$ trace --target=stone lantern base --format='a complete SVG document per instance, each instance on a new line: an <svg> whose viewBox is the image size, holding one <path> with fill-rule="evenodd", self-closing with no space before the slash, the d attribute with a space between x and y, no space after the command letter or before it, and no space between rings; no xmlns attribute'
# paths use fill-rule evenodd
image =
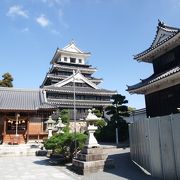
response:
<svg viewBox="0 0 180 180"><path fill-rule="evenodd" d="M107 154L105 154L104 155L103 150L101 147L91 148L85 147L81 152L77 154L77 158L75 159L73 159L73 170L79 174L80 174L84 175L89 174L94 172L103 171L105 167L112 167L114 166L112 160L107 159Z"/></svg>

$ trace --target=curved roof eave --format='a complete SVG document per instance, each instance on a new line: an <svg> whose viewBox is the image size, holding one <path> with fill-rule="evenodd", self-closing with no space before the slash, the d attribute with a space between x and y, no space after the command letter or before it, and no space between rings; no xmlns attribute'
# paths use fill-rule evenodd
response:
<svg viewBox="0 0 180 180"><path fill-rule="evenodd" d="M171 46L168 47L170 41L177 41L180 37L180 29L178 28L173 27L165 25L165 24L159 21L157 28L156 34L154 39L150 47L142 52L135 55L134 54L134 59L140 61L148 62L151 63L153 58L158 56L156 55L161 53L160 52L160 50L162 51L163 47L167 51L171 49Z"/></svg>

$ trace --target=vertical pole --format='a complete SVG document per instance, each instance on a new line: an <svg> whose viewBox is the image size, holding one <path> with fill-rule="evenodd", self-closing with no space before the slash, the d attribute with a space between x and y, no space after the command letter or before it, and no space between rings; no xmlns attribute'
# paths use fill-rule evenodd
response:
<svg viewBox="0 0 180 180"><path fill-rule="evenodd" d="M119 141L118 136L118 132L117 121L115 121L116 123L116 145L118 146Z"/></svg>
<svg viewBox="0 0 180 180"><path fill-rule="evenodd" d="M21 115L17 114L16 115L16 132L15 133L17 137L18 135L18 117Z"/></svg>
<svg viewBox="0 0 180 180"><path fill-rule="evenodd" d="M76 91L75 86L75 79L73 75L73 93L74 97L73 95L74 102L73 100L74 108L74 112L73 110L74 114L74 136L75 150L75 159L77 156L77 151L76 136L76 96L75 89ZM75 71L73 71L74 76L75 75Z"/></svg>
<svg viewBox="0 0 180 180"><path fill-rule="evenodd" d="M116 145L118 146L119 141L118 138L118 128L116 126Z"/></svg>

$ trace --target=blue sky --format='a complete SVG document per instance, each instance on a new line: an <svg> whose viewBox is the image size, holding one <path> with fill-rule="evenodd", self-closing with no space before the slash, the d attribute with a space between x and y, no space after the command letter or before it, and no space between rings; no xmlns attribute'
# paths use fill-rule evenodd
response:
<svg viewBox="0 0 180 180"><path fill-rule="evenodd" d="M116 90L121 94L125 96L129 101L129 105L138 109L145 107L144 99L144 95L130 95L126 91L126 85L132 85L139 82L141 79L146 78L152 74L152 65L145 63L139 63L133 59L133 55L143 51L150 46L155 35L157 23L159 19L172 26L180 27L180 0L15 0L1 0L0 5L0 75L6 72L10 72L14 78L14 87L19 88L31 88L36 89L41 85L46 73L50 67L49 63L53 56L57 47L62 48L68 44L73 38L78 47L84 51L90 51L92 55L89 59L89 63L98 68L98 71L93 75L96 77L101 77L105 80L100 86L107 89Z"/></svg>

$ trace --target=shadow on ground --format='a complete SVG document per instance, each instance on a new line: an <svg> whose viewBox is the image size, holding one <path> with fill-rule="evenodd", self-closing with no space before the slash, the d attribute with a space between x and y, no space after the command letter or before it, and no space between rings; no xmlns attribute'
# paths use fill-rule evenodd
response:
<svg viewBox="0 0 180 180"><path fill-rule="evenodd" d="M134 180L159 180L156 178L154 178L149 175L148 175L144 172L136 165L131 161L130 154L129 152L125 152L127 153L124 153L109 155L108 158L113 159L115 164L115 168L111 169L105 169L104 172L113 174L120 177L127 179Z"/></svg>
<svg viewBox="0 0 180 180"><path fill-rule="evenodd" d="M48 158L46 159L39 160L37 161L32 162L39 165L50 166L66 166L63 160L62 159L54 158Z"/></svg>
<svg viewBox="0 0 180 180"><path fill-rule="evenodd" d="M131 161L129 150L129 148L125 149L116 149L113 154L112 154L108 156L109 159L113 159L114 161L115 168L104 169L104 171L102 172L93 173L85 176L76 176L78 177L82 180L93 180L91 179L101 180L112 179L119 180L123 179L124 180L126 179L131 180L158 180L158 178L154 178L149 175L148 175L143 171L135 164ZM39 165L50 166L59 166L63 167L68 170L72 172L74 172L71 163L63 163L61 159L58 160L58 158L52 159L54 158L45 158L45 157L41 159L33 162L34 163Z"/></svg>

